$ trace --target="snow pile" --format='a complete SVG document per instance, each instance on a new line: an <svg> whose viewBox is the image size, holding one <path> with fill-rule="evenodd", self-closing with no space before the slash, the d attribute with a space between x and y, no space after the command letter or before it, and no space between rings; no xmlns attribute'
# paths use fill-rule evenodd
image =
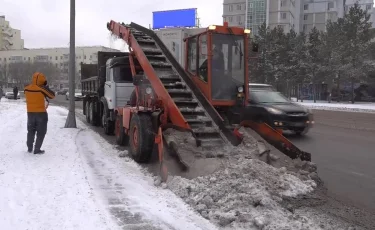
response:
<svg viewBox="0 0 375 230"><path fill-rule="evenodd" d="M324 110L343 111L354 112L358 112L375 113L375 103L371 103L359 102L352 104L349 102L333 102L329 103L325 101L317 101L315 104L313 101L307 100L302 101L304 102L296 102L301 105L302 105L311 109ZM296 98L291 100L296 101Z"/></svg>
<svg viewBox="0 0 375 230"><path fill-rule="evenodd" d="M313 180L301 181L296 177L286 172L285 168L277 169L261 161L252 159L243 159L242 161L234 163L225 168L210 175L189 180L179 177L173 177L168 183L169 188L182 198L204 217L221 227L240 229L280 229L290 227L293 229L319 229L303 217L293 215L290 211L282 208L281 203L284 197L295 197L299 195L308 193L313 191L316 185Z"/></svg>

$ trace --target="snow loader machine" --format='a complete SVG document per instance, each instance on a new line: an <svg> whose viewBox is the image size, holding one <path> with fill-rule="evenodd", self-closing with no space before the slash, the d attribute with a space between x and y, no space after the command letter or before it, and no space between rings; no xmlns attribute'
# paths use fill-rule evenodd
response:
<svg viewBox="0 0 375 230"><path fill-rule="evenodd" d="M167 155L174 156L181 167L183 171L198 170L210 167L210 163L203 160L199 162L204 152L217 153L229 146L237 146L242 143L243 134L239 131L240 127L249 127L257 133L270 144L291 158L311 161L311 154L300 150L281 134L280 130L276 130L264 123L260 123L245 119L248 111L249 89L248 85L249 79L247 62L249 50L249 31L236 27L229 27L227 23L221 26L211 26L202 32L185 38L185 64L183 68L154 31L133 23L127 24L111 21L106 25L112 35L123 40L128 44L129 52L129 61L135 87L132 97L127 105L115 109L116 116L115 127L116 143L129 146L129 154L137 163L148 163L153 156L157 156L158 162L157 166L162 180L166 182L169 168L165 162ZM196 145L200 151L200 158L193 150L182 153L179 148L184 140L177 137L189 134L193 139L192 145ZM252 45L253 51L257 51L257 45ZM176 132L167 132L171 130Z"/></svg>

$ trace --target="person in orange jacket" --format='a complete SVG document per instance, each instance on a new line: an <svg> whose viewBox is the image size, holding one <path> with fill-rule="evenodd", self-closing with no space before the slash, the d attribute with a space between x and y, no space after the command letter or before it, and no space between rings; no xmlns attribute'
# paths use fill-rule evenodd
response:
<svg viewBox="0 0 375 230"><path fill-rule="evenodd" d="M55 97L55 93L48 87L46 78L44 74L39 72L35 72L32 77L32 82L24 88L24 92L27 106L27 113L28 117L27 126L28 133L27 134L27 142L28 152L32 153L35 136L36 134L36 139L34 149L34 154L42 154L46 151L40 149L47 131L48 116L45 104L45 100L52 99Z"/></svg>

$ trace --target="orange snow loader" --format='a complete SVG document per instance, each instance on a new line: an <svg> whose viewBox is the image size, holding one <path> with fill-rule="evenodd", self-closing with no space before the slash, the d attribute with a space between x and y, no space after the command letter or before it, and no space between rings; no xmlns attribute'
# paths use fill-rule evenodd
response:
<svg viewBox="0 0 375 230"><path fill-rule="evenodd" d="M167 168L164 162L164 148L174 152L186 169L190 167L178 153L178 143L166 144L163 133L166 129L171 129L189 133L194 137L196 145L202 149L219 148L226 145L238 146L242 141L242 135L238 130L242 126L251 128L268 142L286 155L293 159L299 158L305 161L311 161L311 154L300 150L279 131L272 128L266 124L248 120L244 116L248 110L249 90L248 84L249 80L247 63L249 46L249 31L241 28L231 27L226 23L222 26L211 26L202 32L191 36L185 39L185 62L183 68L157 35L151 30L134 23L127 24L110 21L107 25L108 30L114 35L126 42L129 48L129 61L135 87L133 96L128 104L115 109L117 116L115 124L115 136L119 143L129 145L129 153L134 160L139 163L146 163L150 161L154 150L158 152L158 160L160 164L160 174L163 181L167 180ZM257 45L253 45L253 51L257 52ZM141 68L142 72L135 70Z"/></svg>

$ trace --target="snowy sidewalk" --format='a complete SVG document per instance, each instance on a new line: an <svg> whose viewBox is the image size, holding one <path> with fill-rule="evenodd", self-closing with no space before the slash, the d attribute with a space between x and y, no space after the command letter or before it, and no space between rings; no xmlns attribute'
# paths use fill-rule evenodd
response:
<svg viewBox="0 0 375 230"><path fill-rule="evenodd" d="M119 151L77 119L78 129L63 129L68 111L62 108L53 106L48 107L49 118L48 131L43 146L47 153L38 156L28 153L26 145L27 119L25 104L22 100L16 101L8 101L3 99L0 103L0 143L2 147L0 153L0 230L28 230L88 229L92 230L117 229L216 229L212 224L194 212L179 198L169 190L164 190L153 185L153 179L149 176L134 162L118 157Z"/></svg>
<svg viewBox="0 0 375 230"><path fill-rule="evenodd" d="M311 109L322 110L342 111L351 112L375 113L375 103L357 102L354 104L349 103L351 102L333 102L329 103L326 101L318 101L315 103L311 100L304 100L303 102L299 101L298 104L305 106ZM296 102L296 98L292 98L292 101Z"/></svg>

